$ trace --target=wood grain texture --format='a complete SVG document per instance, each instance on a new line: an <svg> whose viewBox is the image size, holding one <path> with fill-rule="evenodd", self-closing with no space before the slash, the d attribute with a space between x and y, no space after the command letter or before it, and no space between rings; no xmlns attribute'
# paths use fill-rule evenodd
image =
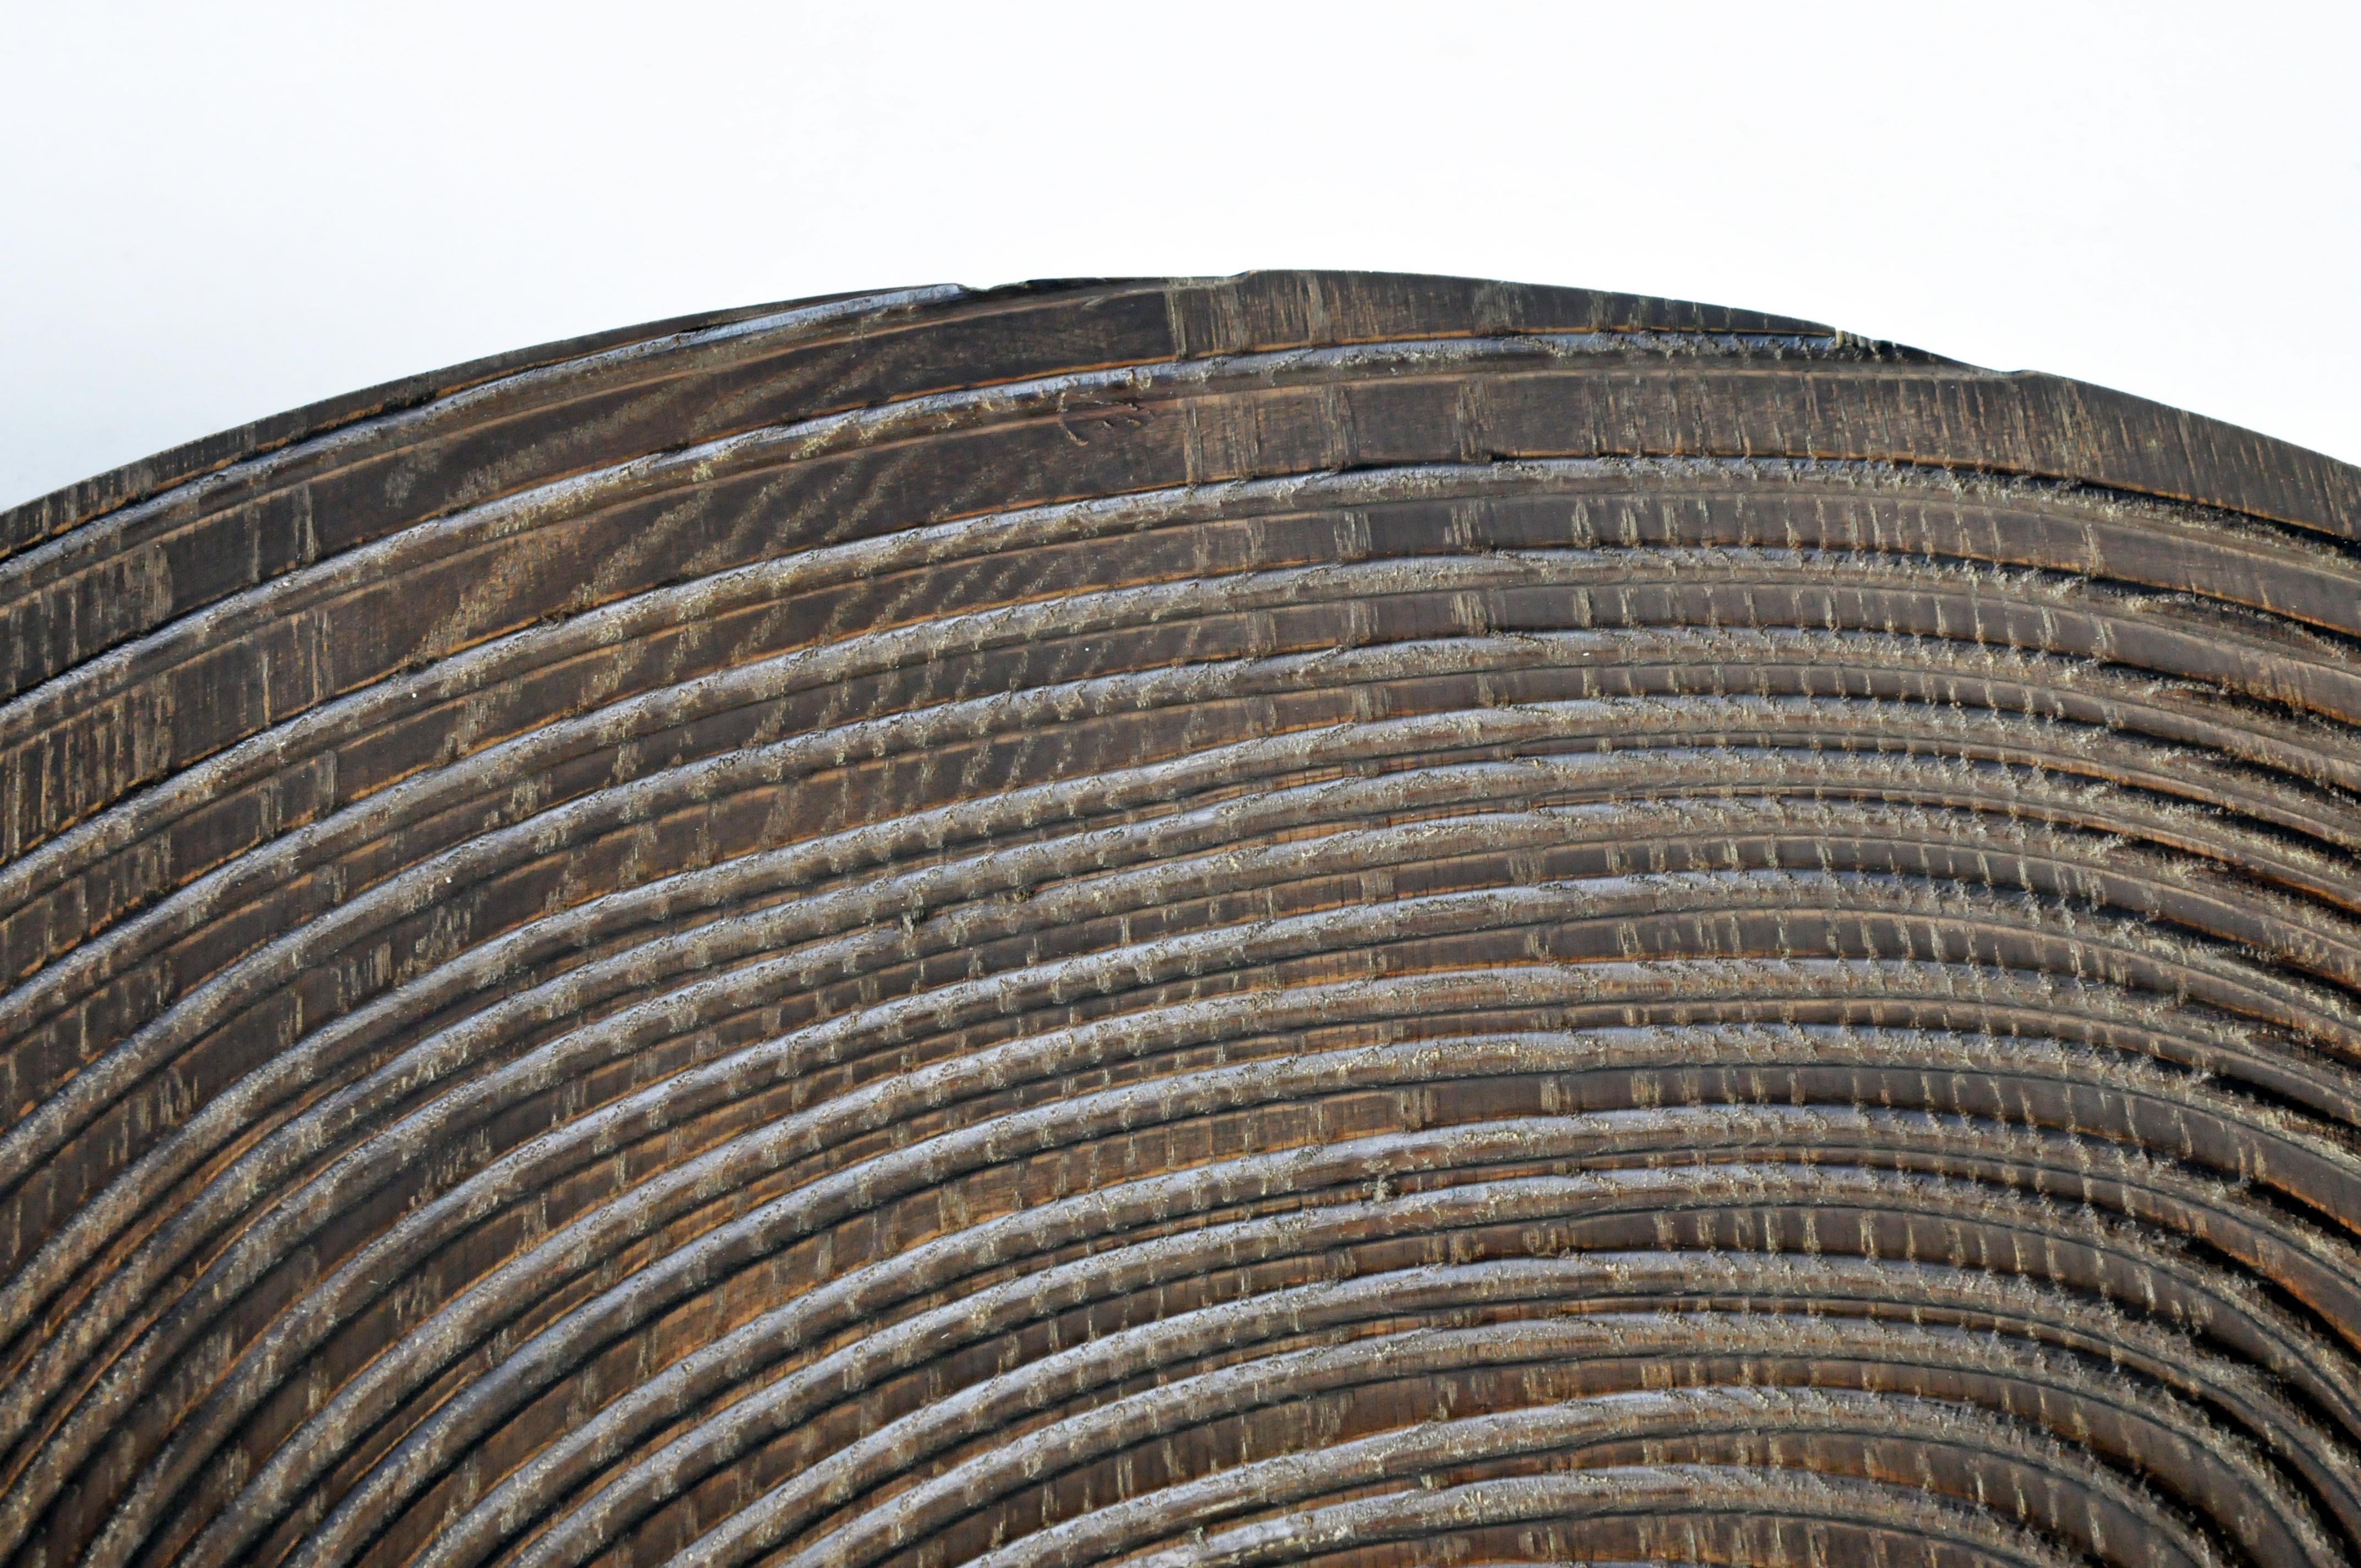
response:
<svg viewBox="0 0 2361 1568"><path fill-rule="evenodd" d="M2361 1564L2361 469L2095 387L1979 369L1794 320L1626 296L1424 277L1273 273L852 295L653 324L416 378L181 448L0 516L0 1553L16 1564L906 1568L1438 1568L1449 1563Z"/></svg>

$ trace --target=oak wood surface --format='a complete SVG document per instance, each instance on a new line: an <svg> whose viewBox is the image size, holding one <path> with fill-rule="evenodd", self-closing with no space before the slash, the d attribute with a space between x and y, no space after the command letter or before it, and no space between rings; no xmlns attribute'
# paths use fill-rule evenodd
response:
<svg viewBox="0 0 2361 1568"><path fill-rule="evenodd" d="M196 443L0 515L0 1552L21 1564L724 1564L906 1568L1603 1563L2355 1563L2361 1537L2361 469L2102 388L1978 368L1784 317L1574 290L1345 272L884 291L653 323L416 378Z"/></svg>

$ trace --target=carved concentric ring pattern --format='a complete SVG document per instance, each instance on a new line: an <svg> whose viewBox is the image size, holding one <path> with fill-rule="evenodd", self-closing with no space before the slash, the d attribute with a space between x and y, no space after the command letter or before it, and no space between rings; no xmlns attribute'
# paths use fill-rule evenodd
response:
<svg viewBox="0 0 2361 1568"><path fill-rule="evenodd" d="M1624 296L1435 279L1287 273L864 294L661 324L423 377L170 453L0 516L0 1556L18 1564L721 1568L1422 1568L1483 1563L2356 1564L2361 1536L2361 470L2095 387L1975 368L1796 321Z"/></svg>

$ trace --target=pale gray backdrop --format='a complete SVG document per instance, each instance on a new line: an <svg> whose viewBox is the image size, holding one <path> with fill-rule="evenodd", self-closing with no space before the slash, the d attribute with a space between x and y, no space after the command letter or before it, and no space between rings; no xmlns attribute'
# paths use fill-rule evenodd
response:
<svg viewBox="0 0 2361 1568"><path fill-rule="evenodd" d="M930 4L111 4L0 1L0 506L212 430L372 382L513 346L703 308L901 283L1323 266L1442 271L1630 290L1804 314L1997 367L2037 367L2116 386L2361 460L2361 5L1580 5L1205 3Z"/></svg>

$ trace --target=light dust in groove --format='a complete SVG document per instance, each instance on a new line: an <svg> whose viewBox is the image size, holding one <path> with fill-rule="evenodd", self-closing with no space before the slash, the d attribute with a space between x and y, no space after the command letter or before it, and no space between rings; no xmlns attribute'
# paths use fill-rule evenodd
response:
<svg viewBox="0 0 2361 1568"><path fill-rule="evenodd" d="M1035 1568L1598 1563L2361 1563L2361 470L2099 388L1975 368L1797 321L1628 296L1444 279L1277 273L872 294L658 324L415 378L164 454L0 517L0 1551L12 1564Z"/></svg>

